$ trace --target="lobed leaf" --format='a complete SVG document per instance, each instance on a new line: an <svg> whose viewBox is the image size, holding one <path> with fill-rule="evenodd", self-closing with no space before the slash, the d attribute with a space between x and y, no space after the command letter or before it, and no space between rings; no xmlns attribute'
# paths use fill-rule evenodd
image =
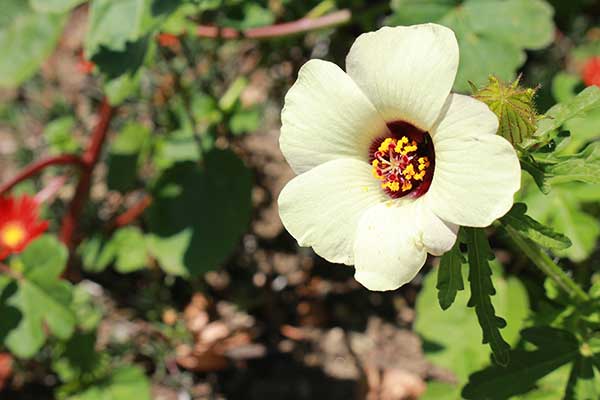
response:
<svg viewBox="0 0 600 400"><path fill-rule="evenodd" d="M47 334L44 325L58 338L67 339L73 334L76 323L76 318L70 307L73 295L73 289L70 283L60 280L60 275L66 266L68 256L66 248L52 236L45 235L33 242L28 247L15 262L13 268L21 269L23 278L16 282L16 288L6 303L19 311L21 315L17 325L6 334L5 345L16 355L23 358L29 358L34 356L44 344Z"/></svg>
<svg viewBox="0 0 600 400"><path fill-rule="evenodd" d="M592 358L579 355L573 364L565 392L564 400L595 400L600 398L600 377L595 373Z"/></svg>
<svg viewBox="0 0 600 400"><path fill-rule="evenodd" d="M442 310L438 304L436 284L440 269L436 268L425 277L422 290L417 298L416 307L416 319L414 325L415 331L422 337L424 350L428 361L438 366L451 370L455 375L460 386L466 383L469 373L482 368L489 363L491 352L489 346L481 345L481 330L476 315L473 310L466 307L469 295L465 290L457 293L454 306L446 310ZM508 321L508 325L503 332L505 338L511 345L515 345L519 336L519 331L523 328L529 309L527 293L521 281L513 277L506 279L500 273L502 266L496 262L492 262L491 266L494 273L492 277L497 293L494 298L494 303L498 310ZM463 281L467 280L468 268L462 268ZM453 399L460 398L456 393ZM461 387L455 387L459 392Z"/></svg>
<svg viewBox="0 0 600 400"><path fill-rule="evenodd" d="M600 183L600 143L596 142L588 145L584 150L577 154L557 157L555 162L546 168L546 179L549 184L555 184L576 181L596 184Z"/></svg>
<svg viewBox="0 0 600 400"><path fill-rule="evenodd" d="M83 391L73 396L69 397L69 400L129 400L133 399L140 400L151 400L150 384L142 369L134 366L123 366L115 369L106 377L90 385Z"/></svg>
<svg viewBox="0 0 600 400"><path fill-rule="evenodd" d="M451 250L443 255L440 261L437 278L438 300L440 305L443 310L447 309L451 306L455 299L458 291L464 290L464 285L462 275L462 267L466 260L465 259L460 249L460 242L457 240L455 244Z"/></svg>
<svg viewBox="0 0 600 400"><path fill-rule="evenodd" d="M456 34L460 49L460 65L453 90L465 92L469 89L468 81L472 81L477 85L483 85L491 73L504 80L514 79L515 72L526 60L525 49L540 49L550 44L554 36L553 9L545 0L489 0L485 1L475 0L393 0L390 5L394 13L386 23L393 25L408 25L421 23L434 22L450 27Z"/></svg>
<svg viewBox="0 0 600 400"><path fill-rule="evenodd" d="M557 232L561 232L571 240L572 244L569 248L560 250L556 249L552 250L555 255L567 257L576 262L584 261L594 249L597 241L600 236L600 221L586 210L585 204L600 201L600 193L594 185L586 185L578 183L556 185L551 192L545 195L536 190L527 191L522 199L528 206L528 211L532 218L550 227Z"/></svg>
<svg viewBox="0 0 600 400"><path fill-rule="evenodd" d="M483 343L488 343L492 350L495 361L500 365L505 366L508 364L509 360L510 345L504 340L499 330L507 325L505 320L497 316L491 301L491 297L496 293L491 278L492 272L489 263L492 253L483 229L467 228L465 229L467 241L469 266L469 279L471 291L471 296L467 305L470 307L474 307L483 333Z"/></svg>
<svg viewBox="0 0 600 400"><path fill-rule="evenodd" d="M20 85L36 73L42 63L53 51L58 41L66 20L66 14L47 14L35 12L26 0L3 0L0 15L0 47L2 51L2 57L0 57L0 87L14 87Z"/></svg>
<svg viewBox="0 0 600 400"><path fill-rule="evenodd" d="M514 350L510 352L510 361L506 368L493 365L475 373L470 376L468 384L463 388L462 395L466 400L477 399L503 400L515 395L525 393L535 387L537 381L566 364L575 360L578 354L578 343L575 337L568 332L553 328L545 327L536 327L522 331L523 339L535 341L539 348L534 351Z"/></svg>
<svg viewBox="0 0 600 400"><path fill-rule="evenodd" d="M539 121L537 129L534 136L538 139L548 137L551 133L559 128L566 122L573 118L582 116L591 111L600 107L600 87L591 86L582 91L574 98L558 104L549 109L546 114L546 118Z"/></svg>
<svg viewBox="0 0 600 400"><path fill-rule="evenodd" d="M527 206L523 203L515 203L511 210L505 216L501 218L501 222L512 227L523 236L545 248L562 250L567 248L572 245L571 241L565 236L542 224L525 214L527 211Z"/></svg>

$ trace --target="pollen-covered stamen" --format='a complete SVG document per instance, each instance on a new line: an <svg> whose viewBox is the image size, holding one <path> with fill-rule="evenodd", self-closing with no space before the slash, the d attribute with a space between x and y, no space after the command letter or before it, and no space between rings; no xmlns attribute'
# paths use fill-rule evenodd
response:
<svg viewBox="0 0 600 400"><path fill-rule="evenodd" d="M389 137L384 139L374 153L372 163L373 171L373 175L382 182L381 187L395 194L403 195L410 191L421 182L425 179L429 171L430 163L429 158L420 154L419 146L415 140L411 140L406 136L402 136L398 139Z"/></svg>

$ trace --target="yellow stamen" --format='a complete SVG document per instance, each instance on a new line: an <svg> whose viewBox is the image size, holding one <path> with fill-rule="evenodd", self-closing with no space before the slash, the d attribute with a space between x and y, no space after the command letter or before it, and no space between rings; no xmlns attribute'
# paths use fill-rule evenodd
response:
<svg viewBox="0 0 600 400"><path fill-rule="evenodd" d="M12 248L16 247L21 244L24 240L26 236L26 232L24 228L20 224L16 223L8 223L0 232L0 243L5 246Z"/></svg>

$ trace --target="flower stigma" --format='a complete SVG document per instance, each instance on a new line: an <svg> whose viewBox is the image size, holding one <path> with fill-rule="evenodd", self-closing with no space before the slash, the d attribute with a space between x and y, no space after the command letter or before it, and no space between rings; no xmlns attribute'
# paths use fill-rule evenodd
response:
<svg viewBox="0 0 600 400"><path fill-rule="evenodd" d="M26 232L22 225L16 222L12 222L7 224L0 232L0 243L4 246L10 248L15 248L22 244L26 237Z"/></svg>
<svg viewBox="0 0 600 400"><path fill-rule="evenodd" d="M371 147L370 158L373 176L381 182L381 188L392 198L399 198L411 193L415 198L423 195L429 187L433 174L433 147L429 135L406 123L400 122L388 125L394 136L376 139Z"/></svg>

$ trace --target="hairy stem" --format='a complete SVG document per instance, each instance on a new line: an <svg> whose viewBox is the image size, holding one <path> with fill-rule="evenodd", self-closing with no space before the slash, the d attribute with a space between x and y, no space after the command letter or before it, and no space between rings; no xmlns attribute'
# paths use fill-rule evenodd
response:
<svg viewBox="0 0 600 400"><path fill-rule="evenodd" d="M306 17L295 21L267 26L263 27L253 28L241 31L231 28L224 28L213 26L199 25L196 30L196 35L200 37L230 39L246 38L259 39L266 39L278 37L283 37L315 30L332 27L348 23L351 19L351 12L345 9L317 18L312 18Z"/></svg>
<svg viewBox="0 0 600 400"><path fill-rule="evenodd" d="M143 214L143 213L152 203L152 197L148 194L144 194L140 200L131 207L121 214L117 216L111 225L109 229L114 229L122 227L128 225L134 221Z"/></svg>
<svg viewBox="0 0 600 400"><path fill-rule="evenodd" d="M83 156L84 166L72 200L66 214L63 218L61 228L61 240L72 250L74 243L74 235L77 229L81 214L88 197L94 168L99 159L102 148L107 136L108 128L114 112L114 108L109 104L108 100L104 98L99 109L99 120L93 132L87 149Z"/></svg>
<svg viewBox="0 0 600 400"><path fill-rule="evenodd" d="M585 302L591 300L582 288L578 285L542 250L537 246L528 240L522 237L515 229L510 226L505 226L506 230L517 247L543 272L571 297L579 302Z"/></svg>
<svg viewBox="0 0 600 400"><path fill-rule="evenodd" d="M85 163L83 159L76 155L59 155L61 156L52 157L34 162L26 167L21 171L12 179L1 186L0 187L0 196L4 195L18 184L30 178L39 173L49 166L64 165L75 165L81 167L85 167Z"/></svg>

